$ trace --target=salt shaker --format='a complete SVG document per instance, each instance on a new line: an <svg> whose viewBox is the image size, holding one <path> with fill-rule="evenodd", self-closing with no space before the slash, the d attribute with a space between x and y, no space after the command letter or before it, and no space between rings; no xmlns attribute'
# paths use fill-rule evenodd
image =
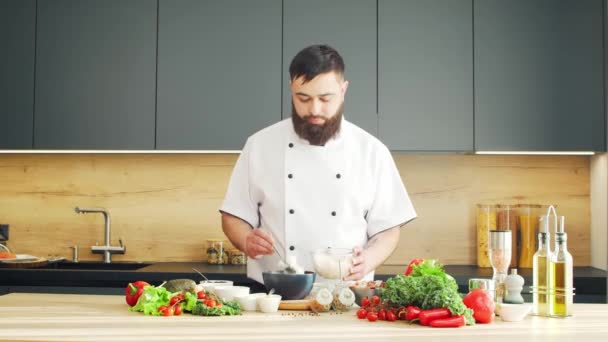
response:
<svg viewBox="0 0 608 342"><path fill-rule="evenodd" d="M506 277L505 282L506 294L503 300L506 303L521 304L525 303L521 293L524 283L524 278L517 274L517 269L512 269L510 274Z"/></svg>

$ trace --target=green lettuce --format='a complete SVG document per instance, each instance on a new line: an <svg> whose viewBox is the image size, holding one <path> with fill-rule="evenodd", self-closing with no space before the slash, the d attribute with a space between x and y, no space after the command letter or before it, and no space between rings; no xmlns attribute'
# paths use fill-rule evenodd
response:
<svg viewBox="0 0 608 342"><path fill-rule="evenodd" d="M157 287L151 286L146 286L143 293L139 298L135 306L129 308L130 311L142 312L146 315L152 315L159 316L163 313L158 312L158 308L163 305L169 305L172 293L168 291L162 286Z"/></svg>

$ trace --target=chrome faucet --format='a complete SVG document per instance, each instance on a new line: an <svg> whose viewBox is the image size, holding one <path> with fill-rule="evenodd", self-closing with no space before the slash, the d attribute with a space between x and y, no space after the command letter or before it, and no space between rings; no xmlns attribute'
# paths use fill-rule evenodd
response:
<svg viewBox="0 0 608 342"><path fill-rule="evenodd" d="M103 208L84 208L76 207L75 212L79 214L90 213L101 213L104 215L105 225L105 245L101 246L97 245L91 247L92 253L95 254L104 254L104 263L111 263L111 254L125 254L126 248L123 244L122 240L119 238L119 246L111 246L111 239L110 216L109 212Z"/></svg>

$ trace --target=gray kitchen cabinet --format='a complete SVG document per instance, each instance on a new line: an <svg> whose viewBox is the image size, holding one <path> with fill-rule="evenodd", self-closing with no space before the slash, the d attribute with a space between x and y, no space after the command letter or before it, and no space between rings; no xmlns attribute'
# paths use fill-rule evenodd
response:
<svg viewBox="0 0 608 342"><path fill-rule="evenodd" d="M533 1L523 0L483 0L474 2L475 106L475 150L537 150L558 151L603 150L605 142L603 59L603 0L564 0L560 1L542 0Z"/></svg>
<svg viewBox="0 0 608 342"><path fill-rule="evenodd" d="M472 0L455 0L451 1L433 0L422 1L412 0L379 0L378 18L379 114L379 137L392 150L417 151L471 151L473 147L473 113Z"/></svg>
<svg viewBox="0 0 608 342"><path fill-rule="evenodd" d="M2 52L0 56L0 149L32 149L34 85L35 26L36 0L2 0L0 4L0 45Z"/></svg>
<svg viewBox="0 0 608 342"><path fill-rule="evenodd" d="M292 111L292 101L289 86L289 66L294 56L304 47L315 44L327 44L335 48L343 58L345 63L345 75L349 85L346 96L344 113L345 118L372 134L377 135L377 15L376 0L316 0L310 1L284 0L283 51L282 85L283 93L283 118L291 117Z"/></svg>
<svg viewBox="0 0 608 342"><path fill-rule="evenodd" d="M37 37L34 148L42 149L154 149L156 41L157 2L153 0L38 0Z"/></svg>
<svg viewBox="0 0 608 342"><path fill-rule="evenodd" d="M240 150L249 135L281 119L281 0L228 0L224 1L206 0L175 1L161 0L159 4L158 65L157 149L199 149Z"/></svg>

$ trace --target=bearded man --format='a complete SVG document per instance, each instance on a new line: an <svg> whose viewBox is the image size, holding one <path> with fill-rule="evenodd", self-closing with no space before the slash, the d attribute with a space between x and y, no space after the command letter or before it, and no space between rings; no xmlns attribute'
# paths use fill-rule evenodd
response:
<svg viewBox="0 0 608 342"><path fill-rule="evenodd" d="M286 259L293 261L303 269L314 271L312 252L321 249L345 248L352 252L352 264L346 265L343 276L344 280L373 280L374 270L384 262L395 249L399 240L399 228L417 216L389 150L381 141L345 119L343 111L345 96L349 83L345 78L345 66L342 58L336 50L326 45L313 45L303 49L294 57L289 67L292 104L292 116L260 131L249 137L235 165L221 209L223 231L235 247L247 254L249 258L247 269L248 277L263 284L262 271L277 271L281 261L274 248ZM317 274L317 281L324 280Z"/></svg>

